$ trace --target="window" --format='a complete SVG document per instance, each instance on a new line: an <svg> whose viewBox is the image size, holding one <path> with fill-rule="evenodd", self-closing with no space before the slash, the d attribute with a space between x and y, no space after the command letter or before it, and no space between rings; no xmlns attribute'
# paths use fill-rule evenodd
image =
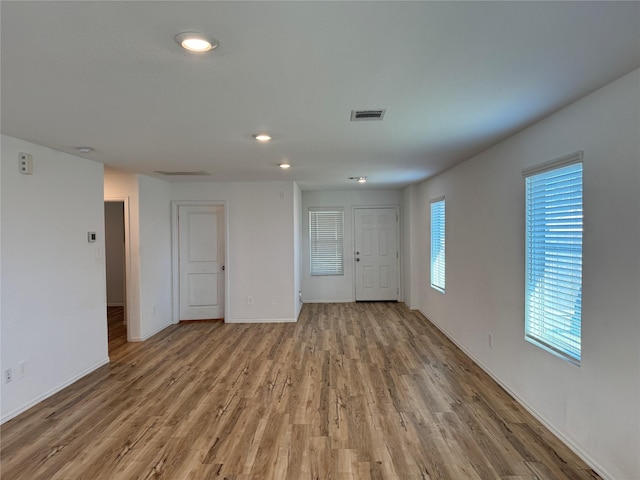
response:
<svg viewBox="0 0 640 480"><path fill-rule="evenodd" d="M431 286L444 294L445 289L445 202L444 198L440 198L431 202Z"/></svg>
<svg viewBox="0 0 640 480"><path fill-rule="evenodd" d="M342 209L309 209L310 266L310 274L315 276L324 275L344 275L343 254L343 243L344 213Z"/></svg>
<svg viewBox="0 0 640 480"><path fill-rule="evenodd" d="M581 358L581 307L583 210L582 151L536 169L524 172L526 184L526 266L525 339L578 365Z"/></svg>

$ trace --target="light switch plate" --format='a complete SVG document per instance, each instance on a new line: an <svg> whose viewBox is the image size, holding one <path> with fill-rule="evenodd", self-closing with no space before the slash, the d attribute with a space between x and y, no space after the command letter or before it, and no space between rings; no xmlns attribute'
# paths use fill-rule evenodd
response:
<svg viewBox="0 0 640 480"><path fill-rule="evenodd" d="M19 155L19 170L21 174L30 175L33 173L33 158L31 154L21 152Z"/></svg>

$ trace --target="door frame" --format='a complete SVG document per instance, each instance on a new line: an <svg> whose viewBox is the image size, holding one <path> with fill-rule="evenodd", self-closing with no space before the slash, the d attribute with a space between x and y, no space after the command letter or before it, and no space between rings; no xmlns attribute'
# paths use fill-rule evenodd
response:
<svg viewBox="0 0 640 480"><path fill-rule="evenodd" d="M124 221L125 243L124 247L125 253L125 299L124 318L127 328L127 342L136 341L131 338L131 324L134 320L134 316L130 315L131 307L131 300L134 296L131 268L130 224L129 203L129 197L104 197L104 203L123 203L124 212L123 213ZM137 325L136 331L139 331L141 325ZM139 317L135 317L135 321L140 321Z"/></svg>
<svg viewBox="0 0 640 480"><path fill-rule="evenodd" d="M356 248L356 210L387 209L394 209L397 215L396 230L396 243L398 255L396 261L397 284L398 292L396 301L401 302L403 299L402 264L401 260L403 255L401 239L402 219L399 205L364 205L362 206L352 206L351 213L353 230L352 235L351 250L353 270L353 299L357 303L357 279L355 254Z"/></svg>
<svg viewBox="0 0 640 480"><path fill-rule="evenodd" d="M229 240L229 212L227 206L227 201L171 201L172 257L172 323L177 324L180 320L180 292L179 257L179 228L178 219L179 207L184 206L222 206L224 212L225 244L224 260L226 268L224 278L224 317L225 321L230 318L229 305L229 279L231 273L229 267L229 252L231 247Z"/></svg>

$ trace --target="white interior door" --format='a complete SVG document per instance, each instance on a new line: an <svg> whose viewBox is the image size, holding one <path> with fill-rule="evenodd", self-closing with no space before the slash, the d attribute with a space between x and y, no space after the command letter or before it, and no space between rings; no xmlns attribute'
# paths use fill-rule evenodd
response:
<svg viewBox="0 0 640 480"><path fill-rule="evenodd" d="M225 233L224 210L223 206L200 206L180 205L178 209L179 253L179 286L180 320L195 320L224 318L225 256Z"/></svg>
<svg viewBox="0 0 640 480"><path fill-rule="evenodd" d="M355 253L356 301L376 300L381 301L394 301L398 299L398 264L399 260L397 235L398 231L398 216L396 208L355 208L354 212L355 218Z"/></svg>

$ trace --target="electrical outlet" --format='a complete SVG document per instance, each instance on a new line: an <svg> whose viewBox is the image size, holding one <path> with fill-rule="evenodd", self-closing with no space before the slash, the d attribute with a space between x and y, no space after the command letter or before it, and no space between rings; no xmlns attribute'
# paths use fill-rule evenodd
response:
<svg viewBox="0 0 640 480"><path fill-rule="evenodd" d="M247 305L252 305L254 304L254 300L252 296L248 296L246 301Z"/></svg>
<svg viewBox="0 0 640 480"><path fill-rule="evenodd" d="M12 380L12 370L9 368L4 371L4 379L5 383L10 383Z"/></svg>

